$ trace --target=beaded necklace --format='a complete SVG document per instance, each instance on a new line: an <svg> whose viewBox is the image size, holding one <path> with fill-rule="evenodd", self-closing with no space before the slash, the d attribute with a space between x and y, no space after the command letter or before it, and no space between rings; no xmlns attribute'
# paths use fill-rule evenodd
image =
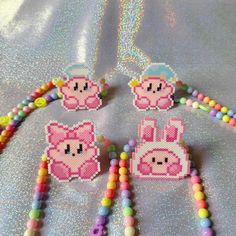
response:
<svg viewBox="0 0 236 236"><path fill-rule="evenodd" d="M43 153L39 167L38 174L34 191L32 206L32 208L29 213L29 219L27 223L27 228L25 232L24 231L24 236L33 236L38 234L42 225L42 219L44 214L43 210L43 206L46 201L47 197L49 184L48 183L49 176L48 171L48 160L47 156ZM118 177L118 162L115 158L117 157L116 151L116 147L107 139L102 136L97 136L97 142L101 143L107 150L109 154L110 162L110 167L109 169L110 173L107 185L107 189L104 197L101 202L102 206L99 210L99 215L96 220L96 226L94 227L91 235L105 235L106 231L105 226L108 223L107 218L109 214L109 208L115 195L115 191L117 187Z"/></svg>

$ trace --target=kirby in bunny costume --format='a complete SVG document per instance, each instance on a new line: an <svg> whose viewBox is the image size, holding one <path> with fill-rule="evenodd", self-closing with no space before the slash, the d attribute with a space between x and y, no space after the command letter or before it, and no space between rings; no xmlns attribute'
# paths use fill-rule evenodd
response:
<svg viewBox="0 0 236 236"><path fill-rule="evenodd" d="M101 106L102 102L99 96L101 89L98 84L91 80L91 73L89 69L85 65L81 64L73 64L66 69L65 72L68 78L66 82L59 88L59 92L63 95L62 104L67 110L71 111L75 111L79 109L83 109L94 110L98 109Z"/></svg>
<svg viewBox="0 0 236 236"><path fill-rule="evenodd" d="M132 88L132 92L135 96L133 103L135 107L139 110L158 109L156 110L165 111L169 109L174 105L174 101L172 97L175 91L175 87L172 84L172 82L176 82L177 76L173 70L169 66L164 63L153 63L148 66L148 68L144 71L140 77L140 81L133 79L129 84Z"/></svg>
<svg viewBox="0 0 236 236"><path fill-rule="evenodd" d="M151 118L144 118L138 128L138 135L140 139L140 143L135 150L135 151L130 162L131 172L134 176L144 179L178 179L186 177L190 171L190 165L189 156L187 152L186 148L181 145L183 132L185 131L185 127L181 119L176 118L172 118L165 127L162 131L158 128L156 120Z"/></svg>

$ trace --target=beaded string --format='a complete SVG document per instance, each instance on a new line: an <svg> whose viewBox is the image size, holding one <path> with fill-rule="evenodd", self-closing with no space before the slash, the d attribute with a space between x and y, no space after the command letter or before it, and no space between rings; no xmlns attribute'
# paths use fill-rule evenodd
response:
<svg viewBox="0 0 236 236"><path fill-rule="evenodd" d="M93 227L90 232L90 236L103 236L107 234L105 226L108 222L108 218L113 198L114 200L115 192L119 178L122 199L123 213L124 217L125 233L124 231L125 236L135 236L135 228L133 227L134 223L132 204L131 195L128 172L128 158L129 154L134 148L136 144L136 140L130 140L128 144L124 146L124 151L120 154L120 158L119 162L117 158L117 154L115 151L115 145L106 144L109 145L107 150L109 154L110 163L109 174L108 178L107 189L105 193L105 197L102 198L101 202L101 206L98 211L98 215L96 219L95 225ZM99 141L103 141L103 137L99 137Z"/></svg>
<svg viewBox="0 0 236 236"><path fill-rule="evenodd" d="M48 161L46 156L42 155L37 177L36 182L36 186L35 184L33 199L31 212L30 210L29 214L29 218L30 218L27 223L27 229L24 233L24 236L36 236L39 232L42 225L42 219L44 215L44 213L42 209L46 201L48 188Z"/></svg>
<svg viewBox="0 0 236 236"><path fill-rule="evenodd" d="M35 236L39 234L42 226L42 219L44 215L43 209L42 209L45 204L48 192L48 177L49 179L48 170L48 160L47 156L43 154L41 160L39 167L38 174L34 191L32 207L31 211L29 213L29 219L27 223L27 228L25 232L24 231L24 236ZM107 139L102 136L98 136L96 140L107 148L107 152L109 153L109 157L111 161L109 170L111 174L110 174L105 195L105 196L102 200L102 206L99 210L99 215L96 220L97 224L93 235L105 235L106 230L104 225L108 223L107 218L108 213L109 215L109 206L111 206L111 202L115 195L115 190L117 185L118 179L118 161L114 158L118 157L115 151L116 149L115 145L111 144L110 140Z"/></svg>
<svg viewBox="0 0 236 236"><path fill-rule="evenodd" d="M212 223L210 219L209 220L210 214L207 208L208 208L208 205L205 199L206 197L206 195L205 195L202 183L202 180L198 171L195 166L195 164L193 160L191 160L191 167L190 172L192 187L193 193L194 191L195 206L197 210L198 215L200 219L201 233L204 236L213 236L214 234L214 232L211 227L212 225Z"/></svg>
<svg viewBox="0 0 236 236"><path fill-rule="evenodd" d="M188 98L184 97L175 100L175 101L180 103L180 104L195 108L196 109L200 109L204 111L209 113L211 117L215 117L220 120L221 120L226 123L228 123L232 126L236 126L236 114L233 110L228 108L228 107L222 105L209 97L204 95L204 94L199 92L181 81L177 81L176 84L179 88L191 95L198 100L198 102Z"/></svg>
<svg viewBox="0 0 236 236"><path fill-rule="evenodd" d="M133 151L136 145L136 140L132 139L130 139L128 143L123 147L123 151L120 155L119 167L119 171L120 177L119 176L120 185L122 200L123 213L124 219L124 223L125 227L124 234L126 236L134 236L136 232L135 229L134 224L135 226L135 220L133 216L134 214L133 206L134 204L132 200L132 197L131 186L129 182L129 171L128 166L129 168L129 162L128 157L129 159L129 154Z"/></svg>
<svg viewBox="0 0 236 236"><path fill-rule="evenodd" d="M12 136L13 136L17 129L30 113L38 108L42 108L46 106L50 103L54 101L62 98L61 94L55 92L49 95L42 97L45 94L56 87L60 86L63 80L59 78L51 80L47 83L43 84L40 88L38 88L32 93L20 102L17 106L12 109L12 111L7 114L7 116L0 117L0 153L3 151ZM102 92L98 95L102 99L106 97L108 93L109 85L107 84L105 79L101 79Z"/></svg>

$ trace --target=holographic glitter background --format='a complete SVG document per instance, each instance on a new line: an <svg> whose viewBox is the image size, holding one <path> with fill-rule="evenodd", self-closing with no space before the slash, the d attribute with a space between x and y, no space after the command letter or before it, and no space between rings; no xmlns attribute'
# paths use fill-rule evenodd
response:
<svg viewBox="0 0 236 236"><path fill-rule="evenodd" d="M176 107L167 112L150 111L146 112L138 112L132 104L133 96L127 84L133 76L137 76L150 61L166 62L174 68L180 78L220 102L236 109L236 81L235 77L236 71L236 19L235 15L236 1L232 0L219 1L157 0L120 1L88 0L81 1L45 0L38 1L16 0L0 0L0 112L4 115L34 89L54 76L61 75L63 68L72 62L85 62L94 69L97 78L110 71L111 93L105 105L98 111L88 111L68 112L63 109L58 101L45 108L38 110L27 118L0 157L0 236L14 236L23 235L32 201L32 194L38 167L39 159L46 146L44 127L52 118L69 125L88 118L97 125L98 129L121 147L132 137L136 137L137 125L144 116L151 116L157 118L163 126L170 117L178 116L185 121L187 128L184 138L193 148L194 156L202 175L216 233L221 236L236 236L236 168L236 130L221 122L213 120L205 113L185 107ZM148 181L133 179L132 183L134 188L136 217L138 221L139 234L146 236L191 236L200 234L199 223L196 213L189 179L178 181ZM106 184L108 162L104 154L101 158L103 168L102 173L92 182L85 184L75 179L67 184L52 179L50 194L42 235L54 236L75 235L86 235L93 224ZM121 197L116 199L108 227L109 235L116 236L124 235L123 218L121 210Z"/></svg>

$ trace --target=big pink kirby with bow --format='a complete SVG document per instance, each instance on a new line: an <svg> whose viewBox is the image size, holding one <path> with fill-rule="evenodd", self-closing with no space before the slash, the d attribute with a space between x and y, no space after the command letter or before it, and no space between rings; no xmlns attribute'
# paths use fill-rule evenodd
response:
<svg viewBox="0 0 236 236"><path fill-rule="evenodd" d="M132 174L137 177L145 179L178 179L183 178L189 174L190 169L190 165L189 158L186 148L181 144L182 140L182 135L185 129L182 120L175 118L171 119L162 132L158 127L156 120L151 118L145 118L140 124L138 129L138 133L140 140L140 144L135 150L132 157L130 165Z"/></svg>
<svg viewBox="0 0 236 236"><path fill-rule="evenodd" d="M95 145L94 123L87 121L77 124L71 128L65 125L61 124L56 121L51 121L46 128L47 135L47 139L49 146L46 150L47 155L49 159L49 173L53 175L57 179L60 181L69 181L72 177L76 177L82 180L92 180L97 174L100 170L100 164L97 160L99 153L99 149Z"/></svg>

